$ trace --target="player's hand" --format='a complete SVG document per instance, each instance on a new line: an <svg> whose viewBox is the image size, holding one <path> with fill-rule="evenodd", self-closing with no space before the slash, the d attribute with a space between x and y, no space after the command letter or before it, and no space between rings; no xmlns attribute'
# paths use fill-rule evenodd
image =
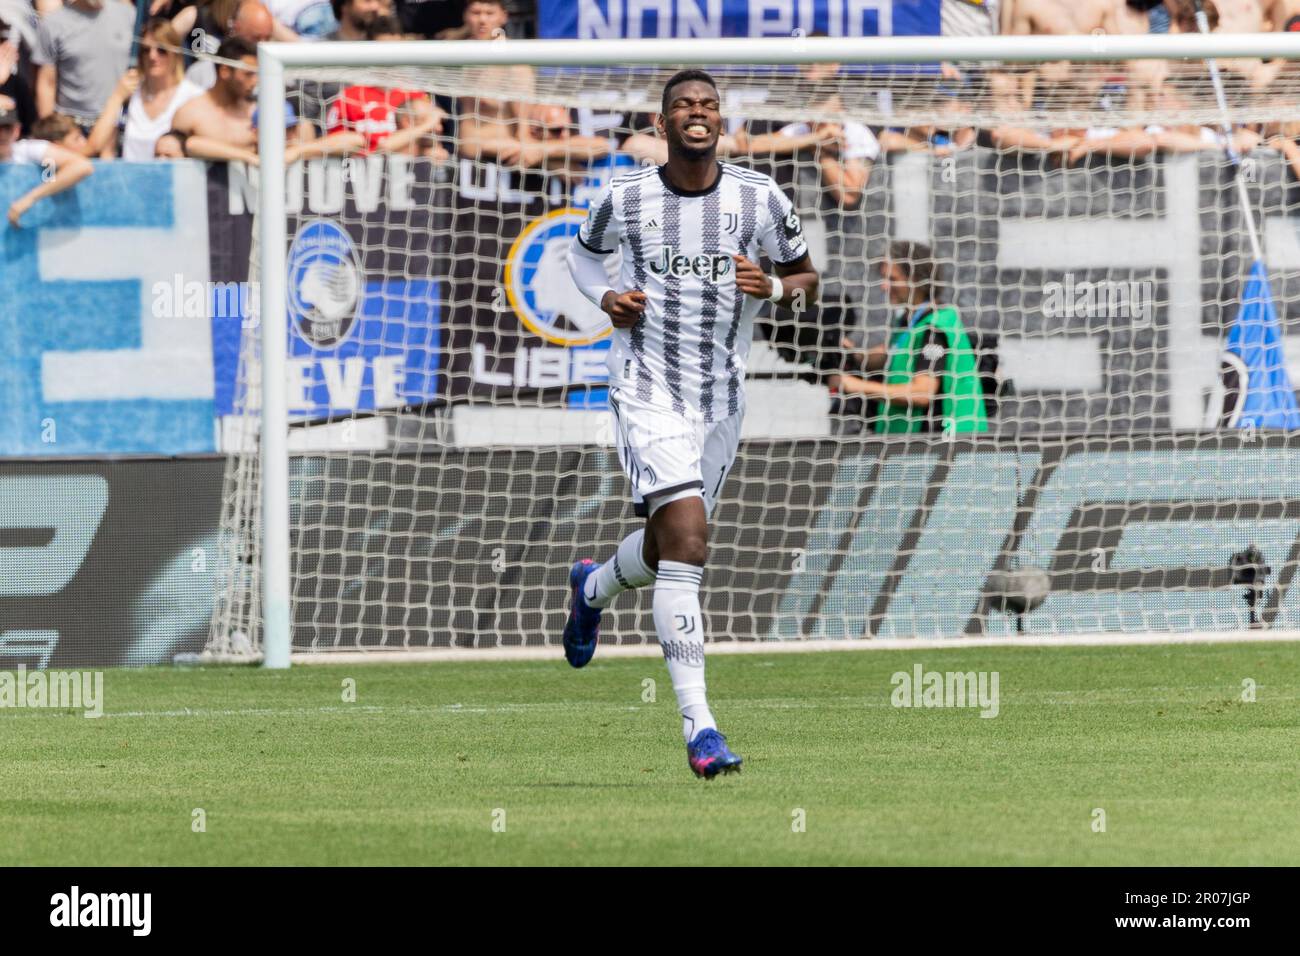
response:
<svg viewBox="0 0 1300 956"><path fill-rule="evenodd" d="M600 307L610 316L612 325L616 328L630 328L640 321L643 316L647 301L645 293L637 290L620 293L611 290L605 294Z"/></svg>
<svg viewBox="0 0 1300 956"><path fill-rule="evenodd" d="M737 288L749 295L759 298L768 298L772 292L772 284L768 276L754 263L739 254L733 254L733 259L736 264L736 284Z"/></svg>

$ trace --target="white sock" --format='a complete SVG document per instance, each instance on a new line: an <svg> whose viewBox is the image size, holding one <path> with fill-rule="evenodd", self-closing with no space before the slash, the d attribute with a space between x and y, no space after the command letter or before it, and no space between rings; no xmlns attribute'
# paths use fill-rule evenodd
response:
<svg viewBox="0 0 1300 956"><path fill-rule="evenodd" d="M642 553L644 537L644 527L627 536L619 545L614 556L602 564L586 579L585 596L590 607L607 608L616 596L626 590L642 587L655 581L655 572L646 565Z"/></svg>
<svg viewBox="0 0 1300 956"><path fill-rule="evenodd" d="M703 729L717 727L707 703L704 670L704 627L699 598L703 568L683 563L660 560L654 589L653 614L656 630L683 719L683 733L688 743Z"/></svg>

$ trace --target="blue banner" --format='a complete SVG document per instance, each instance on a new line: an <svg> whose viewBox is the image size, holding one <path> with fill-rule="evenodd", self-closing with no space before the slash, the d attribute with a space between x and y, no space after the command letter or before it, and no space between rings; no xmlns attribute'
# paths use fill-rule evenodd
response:
<svg viewBox="0 0 1300 956"><path fill-rule="evenodd" d="M206 195L203 166L199 163L135 164L97 163L92 177L74 189L39 202L24 216L20 229L3 225L3 259L0 271L0 335L7 351L0 367L0 456L97 454L179 454L214 451L212 344L206 304L198 295L189 309L184 287L205 290L209 284ZM35 165L0 164L0 209L41 182L42 167Z"/></svg>
<svg viewBox="0 0 1300 956"><path fill-rule="evenodd" d="M538 28L541 38L615 39L620 38L761 37L790 36L799 30L805 35L820 31L832 36L935 35L940 34L940 0L577 0L538 0Z"/></svg>
<svg viewBox="0 0 1300 956"><path fill-rule="evenodd" d="M1225 349L1229 358L1235 358L1245 373L1240 385L1244 392L1240 402L1238 427L1300 429L1300 411L1287 371L1281 331L1264 263L1257 261L1253 264L1242 293L1242 304L1236 321L1229 332Z"/></svg>

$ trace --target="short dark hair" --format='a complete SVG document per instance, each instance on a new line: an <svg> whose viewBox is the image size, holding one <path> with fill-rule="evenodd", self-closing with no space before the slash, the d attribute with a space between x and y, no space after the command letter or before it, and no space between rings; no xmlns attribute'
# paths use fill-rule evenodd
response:
<svg viewBox="0 0 1300 956"><path fill-rule="evenodd" d="M924 290L928 298L937 300L939 288L938 270L931 248L923 243L903 240L892 240L888 250L888 260L900 267L912 287Z"/></svg>
<svg viewBox="0 0 1300 956"><path fill-rule="evenodd" d="M717 84L711 75L703 70L695 69L687 69L674 74L666 83L663 90L661 108L661 113L667 113L670 100L670 93L676 86L688 82L702 82L712 87L717 91Z"/></svg>
<svg viewBox="0 0 1300 956"><path fill-rule="evenodd" d="M379 15L370 25L366 31L367 40L373 40L382 35L405 34L399 17L391 15Z"/></svg>
<svg viewBox="0 0 1300 956"><path fill-rule="evenodd" d="M239 60L251 56L256 57L256 47L252 42L236 36L227 36L222 41L216 52L217 57L229 60Z"/></svg>

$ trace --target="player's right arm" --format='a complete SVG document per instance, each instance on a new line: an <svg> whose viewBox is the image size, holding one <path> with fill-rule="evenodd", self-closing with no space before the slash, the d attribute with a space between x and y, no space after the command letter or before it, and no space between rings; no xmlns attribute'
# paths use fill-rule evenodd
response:
<svg viewBox="0 0 1300 956"><path fill-rule="evenodd" d="M573 241L567 259L569 271L579 291L609 316L615 328L629 328L637 323L644 313L646 302L645 294L639 290L618 291L611 287L605 267L605 258L617 250L621 235L621 221L618 212L612 184L605 188L599 198L589 209L588 216Z"/></svg>

